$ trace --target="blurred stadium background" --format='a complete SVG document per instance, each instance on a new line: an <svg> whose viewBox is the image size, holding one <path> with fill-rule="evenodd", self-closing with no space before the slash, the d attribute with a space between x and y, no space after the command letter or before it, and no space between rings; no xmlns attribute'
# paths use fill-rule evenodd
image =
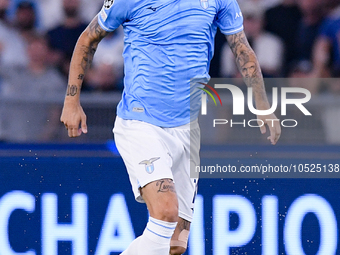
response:
<svg viewBox="0 0 340 255"><path fill-rule="evenodd" d="M122 85L122 34L120 29L102 43L84 85L81 101L87 115L89 133L76 139L69 139L64 127L59 121L66 84L68 64L75 40L89 21L101 8L102 0L38 0L34 1L0 0L0 255L102 255L119 254L134 237L142 233L148 216L144 205L137 204L134 200L124 165L115 147L112 132L116 107L121 95ZM295 119L299 124L293 128L283 127L281 139L276 147L268 145L265 135L261 135L258 128L222 126L212 130L212 119L232 119L232 103L230 94L221 92L223 107L208 103L208 115L200 119L202 134L202 163L224 158L252 163L253 158L262 161L271 160L276 164L289 164L297 160L301 163L318 162L326 164L340 164L340 123L339 41L339 0L239 0L246 20L245 28L250 40L261 59L262 67L269 84L276 79L289 78L293 87L302 87L311 91L312 99L305 105L313 116L305 116L294 106L288 107L286 119ZM207 255L243 254L254 255L327 255L338 254L340 208L338 175L331 178L274 179L270 178L242 179L219 178L200 180L194 219L187 255ZM211 65L210 75L215 78L240 77L231 66L224 37L218 32L216 39L216 53ZM254 115L247 112L243 119L253 119ZM268 86L268 98L273 86Z"/></svg>

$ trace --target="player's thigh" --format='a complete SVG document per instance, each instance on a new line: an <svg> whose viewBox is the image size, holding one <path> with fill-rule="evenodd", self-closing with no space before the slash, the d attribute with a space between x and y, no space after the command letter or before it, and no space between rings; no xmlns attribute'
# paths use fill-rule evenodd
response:
<svg viewBox="0 0 340 255"><path fill-rule="evenodd" d="M176 222L178 219L178 204L176 192L174 183L172 179L161 179L152 182L141 188L141 194L143 198L146 203L151 217L162 220L170 222Z"/></svg>
<svg viewBox="0 0 340 255"><path fill-rule="evenodd" d="M168 146L166 146L164 140L168 139L169 134L165 133L161 128L142 122L137 121L125 120L117 118L114 129L115 141L120 154L122 157L126 166L135 197L138 202L144 202L140 194L140 188L145 186L150 183L162 179L174 179L171 170L172 160L169 154Z"/></svg>
<svg viewBox="0 0 340 255"><path fill-rule="evenodd" d="M198 178L192 178L190 168L193 166L199 165L199 128L195 129L192 129L187 132L180 130L177 135L180 137L183 143L184 151L179 159L173 164L172 169L174 179L176 187L177 195L179 203L179 217L191 222L193 214L194 204L196 194L197 190Z"/></svg>

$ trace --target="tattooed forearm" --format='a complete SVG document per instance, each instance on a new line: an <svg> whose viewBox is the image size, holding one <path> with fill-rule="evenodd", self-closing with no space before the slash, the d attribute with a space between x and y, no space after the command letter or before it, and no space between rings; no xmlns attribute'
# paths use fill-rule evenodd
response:
<svg viewBox="0 0 340 255"><path fill-rule="evenodd" d="M159 193L160 192L164 193L165 192L175 192L175 189L173 181L170 179L164 179L166 180L162 179L164 180L160 180L156 182L156 185L158 188L157 192Z"/></svg>
<svg viewBox="0 0 340 255"><path fill-rule="evenodd" d="M81 48L83 56L81 63L81 65L82 71L86 72L87 69L91 66L93 58L95 51L96 50L92 48L84 45Z"/></svg>
<svg viewBox="0 0 340 255"><path fill-rule="evenodd" d="M263 79L260 67L254 52L250 46L246 37L243 31L236 34L227 36L227 40L230 47L236 59L236 63L240 72L241 72L243 78L245 82L248 87L252 87L254 92L255 98L259 99L267 103L267 98L265 90L264 85Z"/></svg>
<svg viewBox="0 0 340 255"><path fill-rule="evenodd" d="M236 63L242 75L246 82L247 86L251 86L256 85L259 80L258 78L262 78L261 70L257 60L255 54L249 44L245 35L243 31L236 34L227 36L228 43L236 59Z"/></svg>
<svg viewBox="0 0 340 255"><path fill-rule="evenodd" d="M98 17L96 16L85 30L80 36L78 40L71 60L70 67L69 83L66 95L79 99L79 96L81 88L86 72L90 68L95 53L99 43L108 33L102 29L98 23Z"/></svg>
<svg viewBox="0 0 340 255"><path fill-rule="evenodd" d="M67 87L67 91L66 95L69 96L75 96L77 93L78 89L76 85L68 85Z"/></svg>

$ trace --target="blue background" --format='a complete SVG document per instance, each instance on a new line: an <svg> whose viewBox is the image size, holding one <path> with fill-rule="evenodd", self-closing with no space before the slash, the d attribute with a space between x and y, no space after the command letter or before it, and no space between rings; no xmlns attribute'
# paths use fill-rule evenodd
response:
<svg viewBox="0 0 340 255"><path fill-rule="evenodd" d="M34 213L27 213L22 210L17 210L13 212L9 220L9 239L13 250L17 252L25 252L33 249L37 254L41 255L41 196L45 193L54 193L58 195L58 213L61 223L71 222L71 196L76 193L85 193L88 197L88 254L94 254L110 198L114 194L120 193L124 195L136 236L141 234L145 226L148 217L145 205L135 202L123 161L116 152L113 142L106 144L80 144L60 145L56 144L40 145L29 144L23 145L0 144L0 198L9 192L16 190L28 192L36 197L36 205ZM292 202L301 196L308 194L315 194L326 199L334 211L337 221L340 219L340 208L339 179L200 179L198 193L204 198L204 208L205 254L213 254L213 226L212 219L213 197L218 194L225 195L241 195L248 199L253 205L256 211L257 225L252 241L242 247L230 249L230 254L261 254L261 200L263 196L272 195L278 197L279 207L278 239L279 249L279 254L286 254L283 237L283 232L286 214ZM305 217L302 224L301 240L305 254L317 254L320 241L320 230L317 218L314 214L309 213ZM59 255L72 254L70 242L59 242ZM237 229L239 217L233 213L229 215L231 220L230 229ZM289 161L289 159L281 159L280 163ZM330 149L325 146L324 150Z"/></svg>

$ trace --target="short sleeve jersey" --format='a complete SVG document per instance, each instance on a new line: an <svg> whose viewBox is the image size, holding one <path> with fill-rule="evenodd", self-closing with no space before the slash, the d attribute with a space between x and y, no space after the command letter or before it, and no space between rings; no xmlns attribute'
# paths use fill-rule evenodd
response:
<svg viewBox="0 0 340 255"><path fill-rule="evenodd" d="M200 106L200 96L201 90L194 88L200 83L191 83L191 79L209 79L209 67L214 51L214 38L218 26L225 35L234 34L243 31L243 19L241 11L236 0L106 0L98 16L98 22L105 31L112 31L122 25L124 29L125 43L123 55L124 59L124 89L121 100L117 109L117 115L124 119L133 119L147 122L160 127L175 127L189 123L191 119L197 118Z"/></svg>

